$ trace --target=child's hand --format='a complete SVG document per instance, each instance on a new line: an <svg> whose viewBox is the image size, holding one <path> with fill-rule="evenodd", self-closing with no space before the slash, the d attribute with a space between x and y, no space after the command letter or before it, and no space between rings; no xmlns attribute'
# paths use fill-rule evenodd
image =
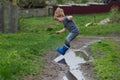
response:
<svg viewBox="0 0 120 80"><path fill-rule="evenodd" d="M62 33L66 31L66 28L64 28L58 31L56 31L56 34L58 34Z"/></svg>
<svg viewBox="0 0 120 80"><path fill-rule="evenodd" d="M60 34L60 32L58 31L56 31L56 34Z"/></svg>

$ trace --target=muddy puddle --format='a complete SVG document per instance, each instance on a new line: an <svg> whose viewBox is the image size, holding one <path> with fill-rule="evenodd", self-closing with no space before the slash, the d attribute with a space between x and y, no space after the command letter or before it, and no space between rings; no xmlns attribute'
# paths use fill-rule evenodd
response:
<svg viewBox="0 0 120 80"><path fill-rule="evenodd" d="M68 70L67 72L63 74L62 73L60 74L58 75L60 76L59 79L56 80L90 80L86 78L83 74L83 73L81 69L81 65L79 64L88 63L86 62L91 62L93 59L93 57L88 54L86 50L87 47L92 44L101 40L90 40L92 41L88 42L84 45L78 49L69 49L64 56L61 55L54 59L55 62L60 64L67 65L69 69ZM61 75L62 74L62 77Z"/></svg>

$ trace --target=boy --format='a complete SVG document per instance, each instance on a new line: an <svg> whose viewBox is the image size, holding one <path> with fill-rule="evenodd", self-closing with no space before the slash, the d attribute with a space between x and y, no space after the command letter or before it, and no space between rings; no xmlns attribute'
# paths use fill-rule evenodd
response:
<svg viewBox="0 0 120 80"><path fill-rule="evenodd" d="M58 31L56 31L56 34L59 34L65 32L67 29L69 32L69 33L67 37L66 38L64 45L61 47L56 49L57 51L58 52L62 55L64 55L67 50L68 50L70 46L70 42L79 34L79 30L77 26L72 19L74 18L71 16L65 16L64 13L63 9L62 9L58 7L55 12L54 17L54 19L60 22L62 22L64 26L63 29L62 29Z"/></svg>

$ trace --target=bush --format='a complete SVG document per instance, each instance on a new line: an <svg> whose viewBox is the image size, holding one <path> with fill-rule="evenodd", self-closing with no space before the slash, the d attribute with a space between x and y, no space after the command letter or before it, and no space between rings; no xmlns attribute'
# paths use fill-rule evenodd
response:
<svg viewBox="0 0 120 80"><path fill-rule="evenodd" d="M87 0L80 0L81 3L87 3L89 1Z"/></svg>
<svg viewBox="0 0 120 80"><path fill-rule="evenodd" d="M113 6L111 9L110 18L112 22L119 22L120 20L120 15L119 8L117 6Z"/></svg>
<svg viewBox="0 0 120 80"><path fill-rule="evenodd" d="M20 8L38 8L36 7L42 8L46 6L47 5L45 0L19 0L18 5Z"/></svg>
<svg viewBox="0 0 120 80"><path fill-rule="evenodd" d="M90 0L67 0L69 1L65 0L57 0L57 3L60 4L71 3L71 2L78 3L86 3Z"/></svg>

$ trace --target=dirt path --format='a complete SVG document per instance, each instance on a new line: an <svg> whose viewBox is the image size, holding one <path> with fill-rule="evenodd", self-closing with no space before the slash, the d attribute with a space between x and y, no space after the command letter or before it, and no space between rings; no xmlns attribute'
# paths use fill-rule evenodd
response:
<svg viewBox="0 0 120 80"><path fill-rule="evenodd" d="M46 57L44 58L46 61L44 72L42 75L35 76L31 78L29 77L28 77L24 80L62 80L61 77L62 76L67 73L68 69L69 70L67 65L63 64L60 64L53 61L58 55L59 54L55 51L48 51ZM78 49L85 45L87 43L93 40L97 40L108 39L108 38L110 39L114 39L118 41L120 45L120 39L119 35L113 37L113 35L108 36L110 37L103 37L87 36L80 36L75 39L71 44L72 47L70 48L74 49ZM86 78L86 80L98 80L94 77L93 72L93 67L94 67L92 63L90 62L83 64L79 64L81 65L81 69L83 72L83 74ZM89 49L87 47L86 51L90 54L88 55L91 55L91 53Z"/></svg>

